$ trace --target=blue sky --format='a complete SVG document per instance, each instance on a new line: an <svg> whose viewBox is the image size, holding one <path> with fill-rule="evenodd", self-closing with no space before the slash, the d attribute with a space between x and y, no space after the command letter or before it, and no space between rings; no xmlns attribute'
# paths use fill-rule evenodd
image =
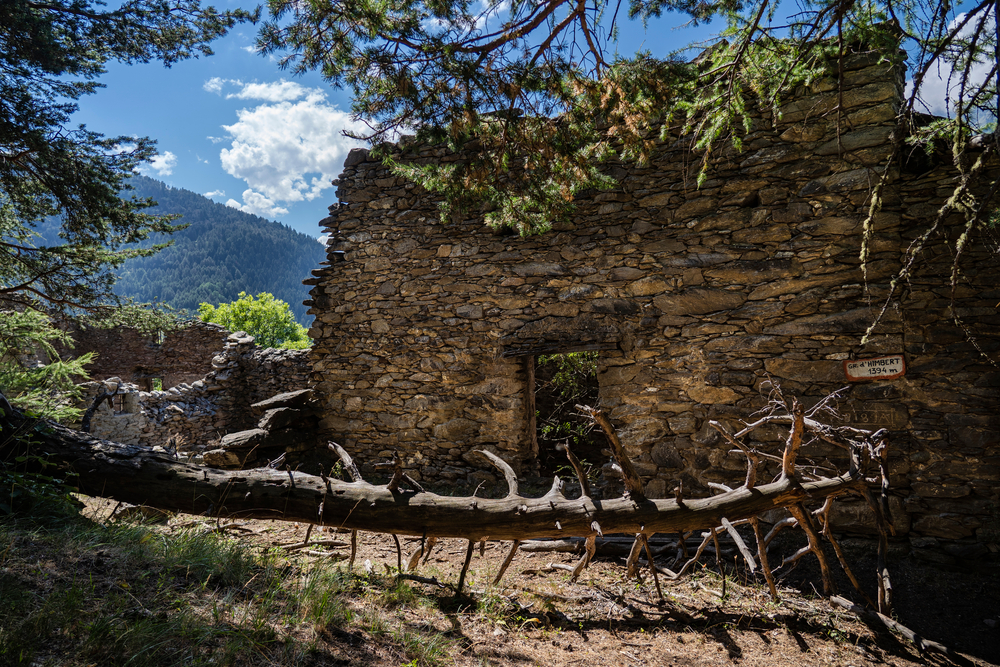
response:
<svg viewBox="0 0 1000 667"><path fill-rule="evenodd" d="M158 140L158 158L142 172L174 186L203 194L215 200L281 222L309 235L319 236L318 221L327 216L327 207L336 201L335 189L329 182L338 176L349 150L359 144L341 133L351 126L349 92L332 88L314 73L296 78L279 68L275 59L257 55L253 48L256 28L246 24L212 45L216 55L182 62L168 69L157 63L127 66L112 63L99 81L106 87L81 99L73 120L107 136L148 136ZM624 22L620 50L630 53L641 47L663 56L695 39L707 39L711 30L672 30L683 21L678 17L671 22L668 18L653 23L647 33L637 22Z"/></svg>
<svg viewBox="0 0 1000 667"><path fill-rule="evenodd" d="M99 81L107 87L82 99L73 120L106 135L148 136L158 140L158 158L142 172L178 187L204 194L216 201L283 222L309 235L318 236L317 222L326 215L327 206L337 200L329 181L337 176L348 152L357 143L341 135L343 129L350 126L348 95L327 86L317 74L293 78L281 71L275 61L252 52L255 28L247 24L213 44L214 56L184 61L168 69L157 63L127 66L112 64Z"/></svg>
<svg viewBox="0 0 1000 667"><path fill-rule="evenodd" d="M333 89L314 73L295 78L280 69L275 59L254 53L255 26L243 25L212 45L216 55L182 62L168 69L157 63L127 66L112 64L100 80L106 87L82 100L73 120L108 136L148 136L158 140L159 156L142 171L175 187L202 193L216 201L284 223L311 236L319 236L318 221L326 216L328 206L336 201L335 188L329 184L340 172L348 151L359 143L342 135L351 126L349 92ZM661 57L692 42L703 42L724 27L678 28L685 20L676 14L651 22L647 31L639 22L620 21L619 51L624 54L646 49ZM937 98L932 91L924 97Z"/></svg>

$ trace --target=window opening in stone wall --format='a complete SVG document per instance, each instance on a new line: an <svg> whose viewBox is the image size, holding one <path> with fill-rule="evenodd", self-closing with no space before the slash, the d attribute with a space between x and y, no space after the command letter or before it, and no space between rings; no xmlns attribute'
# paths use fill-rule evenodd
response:
<svg viewBox="0 0 1000 667"><path fill-rule="evenodd" d="M597 375L598 351L581 351L540 355L529 362L529 369L534 364L535 431L538 444L539 469L542 475L559 474L569 480L576 479L564 452L556 448L566 442L590 474L596 475L600 470L601 450L607 447L603 435L593 429L590 421L578 413L577 404L597 406L599 390Z"/></svg>
<svg viewBox="0 0 1000 667"><path fill-rule="evenodd" d="M158 377L154 377L149 379L150 385L152 391L163 391L163 379Z"/></svg>

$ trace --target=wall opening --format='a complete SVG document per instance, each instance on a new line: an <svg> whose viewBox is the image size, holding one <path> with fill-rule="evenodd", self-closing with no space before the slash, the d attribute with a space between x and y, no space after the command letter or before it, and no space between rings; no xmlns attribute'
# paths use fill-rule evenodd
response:
<svg viewBox="0 0 1000 667"><path fill-rule="evenodd" d="M163 377L159 375L155 375L156 371L149 371L138 369L134 381L138 386L141 391L149 392L154 391L163 391Z"/></svg>
<svg viewBox="0 0 1000 667"><path fill-rule="evenodd" d="M529 359L529 366L534 365L535 432L540 473L545 476L557 474L574 480L575 476L564 452L557 447L567 443L586 468L593 468L595 472L600 468L601 452L606 446L603 434L594 430L590 420L579 414L576 405L597 406L599 392L597 371L598 351L592 350L540 355Z"/></svg>

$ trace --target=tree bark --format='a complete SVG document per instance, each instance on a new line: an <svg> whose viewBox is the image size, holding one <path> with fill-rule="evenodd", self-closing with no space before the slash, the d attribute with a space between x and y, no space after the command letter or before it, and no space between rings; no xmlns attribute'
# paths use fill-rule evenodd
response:
<svg viewBox="0 0 1000 667"><path fill-rule="evenodd" d="M75 473L74 483L85 494L198 515L286 520L395 534L460 538L472 540L519 540L543 538L585 537L596 534L595 524L608 533L646 533L691 531L719 525L724 517L730 521L752 517L768 510L838 494L865 483L859 468L841 476L804 482L788 476L770 484L740 488L708 498L676 500L672 499L622 498L598 501L587 497L566 499L557 485L542 498L509 497L500 499L446 497L426 492L387 488L360 481L348 483L301 473L264 468L240 471L226 471L202 467L142 448L101 440L50 422L39 422L30 432L32 437L0 438L0 460L12 461L31 440L30 451Z"/></svg>

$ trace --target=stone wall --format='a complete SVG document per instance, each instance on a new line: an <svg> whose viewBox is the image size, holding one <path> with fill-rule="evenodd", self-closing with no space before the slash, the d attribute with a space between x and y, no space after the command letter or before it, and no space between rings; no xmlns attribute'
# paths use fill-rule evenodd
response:
<svg viewBox="0 0 1000 667"><path fill-rule="evenodd" d="M821 79L786 103L780 120L757 113L742 152L720 149L701 188L695 186L700 157L689 150L690 137L674 136L659 143L649 167L610 163L606 169L620 184L615 190L583 194L573 220L540 237L522 238L491 232L478 217L439 224L436 197L392 174L363 150L352 151L338 182L340 203L322 223L331 236L328 259L312 280L312 378L325 410L324 427L364 462L399 451L411 476L435 480L463 480L490 468L473 450L494 450L519 470L530 470L535 459L526 407L527 365L540 351L599 349L600 406L609 412L652 496L664 496L681 480L688 489L739 477L744 467L707 425L714 418L734 427L768 400L769 376L810 404L846 384L843 361L887 354L905 354L909 370L897 380L856 384L840 407L846 421L893 430L891 465L895 521L901 534L967 541L973 551L998 542L998 374L950 318L950 244L962 229L961 220L950 216L919 259L917 275L888 301L889 282L900 268L907 245L927 228L955 182L956 172L949 164L899 167L893 139L904 74L868 52L848 58L840 93L834 78ZM981 242L969 245L956 291L959 312L983 351L998 356L997 268ZM859 261L863 221L873 185L885 173L888 179L866 266ZM446 162L464 158L433 147L422 150L422 159ZM812 444L807 453L820 463L837 453ZM887 308L868 343L861 338L886 303ZM863 529L864 511L848 505L844 510Z"/></svg>
<svg viewBox="0 0 1000 667"><path fill-rule="evenodd" d="M209 449L225 435L253 427L257 420L250 409L252 404L280 393L305 388L309 374L308 350L285 350L255 347L253 337L238 332L227 337L222 351L210 358L211 371L190 384L182 383L164 391L145 392L134 384L126 382L124 395L116 397L114 410L104 402L92 420L91 433L96 436L128 444L164 446L170 438L181 437L183 451L198 452ZM94 381L88 385L87 397L82 405L89 406L104 384Z"/></svg>
<svg viewBox="0 0 1000 667"><path fill-rule="evenodd" d="M92 379L99 380L117 377L148 390L153 388L151 380L158 377L164 390L185 383L191 383L203 377L211 368L211 359L223 345L229 333L221 326L194 320L180 329L168 332L161 337L155 334L146 335L129 328L102 329L93 327L83 328L76 321L66 326L75 343L75 347L67 352L76 357L91 351L97 354L95 361L87 367Z"/></svg>

